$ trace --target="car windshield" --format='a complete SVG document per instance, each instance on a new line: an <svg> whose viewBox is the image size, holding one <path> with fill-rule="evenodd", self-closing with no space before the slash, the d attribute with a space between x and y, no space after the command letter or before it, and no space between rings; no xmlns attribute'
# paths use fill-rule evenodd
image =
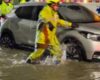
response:
<svg viewBox="0 0 100 80"><path fill-rule="evenodd" d="M74 5L76 4L71 5L63 4L64 5L60 5L59 11L58 11L61 18L63 18L63 19L71 21L72 22L83 23L87 22L85 23L90 22L95 22L96 21L94 17L94 15L91 11L84 7L79 5Z"/></svg>

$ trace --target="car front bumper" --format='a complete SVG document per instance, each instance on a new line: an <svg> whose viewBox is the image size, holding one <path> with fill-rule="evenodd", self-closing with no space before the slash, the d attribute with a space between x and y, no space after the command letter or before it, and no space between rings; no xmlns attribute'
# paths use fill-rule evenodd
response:
<svg viewBox="0 0 100 80"><path fill-rule="evenodd" d="M92 46L93 47L92 50L92 58L100 59L100 41L95 41L91 40Z"/></svg>

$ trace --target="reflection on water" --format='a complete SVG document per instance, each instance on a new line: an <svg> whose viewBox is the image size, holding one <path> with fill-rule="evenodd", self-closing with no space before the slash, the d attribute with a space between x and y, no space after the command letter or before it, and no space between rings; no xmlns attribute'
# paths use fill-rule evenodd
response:
<svg viewBox="0 0 100 80"><path fill-rule="evenodd" d="M60 65L38 65L26 64L24 61L24 60L30 52L28 51L15 49L1 48L0 51L0 80L100 80L100 64L98 63L93 63L81 62L68 60L67 59L66 64Z"/></svg>
<svg viewBox="0 0 100 80"><path fill-rule="evenodd" d="M100 72L92 72L91 74L91 78L95 80L100 80Z"/></svg>

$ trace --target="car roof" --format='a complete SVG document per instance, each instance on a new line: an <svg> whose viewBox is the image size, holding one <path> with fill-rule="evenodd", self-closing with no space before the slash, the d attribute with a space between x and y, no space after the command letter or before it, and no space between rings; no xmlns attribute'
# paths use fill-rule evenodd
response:
<svg viewBox="0 0 100 80"><path fill-rule="evenodd" d="M15 9L22 6L35 6L37 5L40 6L38 5L42 6L47 4L43 2L27 2L27 3L15 5L14 7Z"/></svg>
<svg viewBox="0 0 100 80"><path fill-rule="evenodd" d="M28 3L20 4L15 6L17 9L17 7L26 6L38 6L36 5L40 6L38 5L43 6L47 4L44 2L26 2ZM80 5L78 3L74 3L70 2L72 3L63 3L60 5L67 5L65 6L69 5L67 6L72 5Z"/></svg>

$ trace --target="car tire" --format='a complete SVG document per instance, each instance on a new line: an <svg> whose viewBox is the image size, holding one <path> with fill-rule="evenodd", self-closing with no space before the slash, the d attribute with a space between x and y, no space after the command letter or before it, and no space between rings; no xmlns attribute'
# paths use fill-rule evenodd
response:
<svg viewBox="0 0 100 80"><path fill-rule="evenodd" d="M1 38L0 42L1 46L8 47L12 48L15 47L15 41L12 34L10 33L3 33L1 37Z"/></svg>
<svg viewBox="0 0 100 80"><path fill-rule="evenodd" d="M65 57L72 59L78 59L80 61L84 61L82 60L87 61L91 61L87 59L87 55L89 51L90 50L93 48L89 47L92 45L80 34L76 31L72 30L74 31L69 31L63 34L60 38L61 44L65 44L67 46L66 50L66 54L67 56Z"/></svg>

